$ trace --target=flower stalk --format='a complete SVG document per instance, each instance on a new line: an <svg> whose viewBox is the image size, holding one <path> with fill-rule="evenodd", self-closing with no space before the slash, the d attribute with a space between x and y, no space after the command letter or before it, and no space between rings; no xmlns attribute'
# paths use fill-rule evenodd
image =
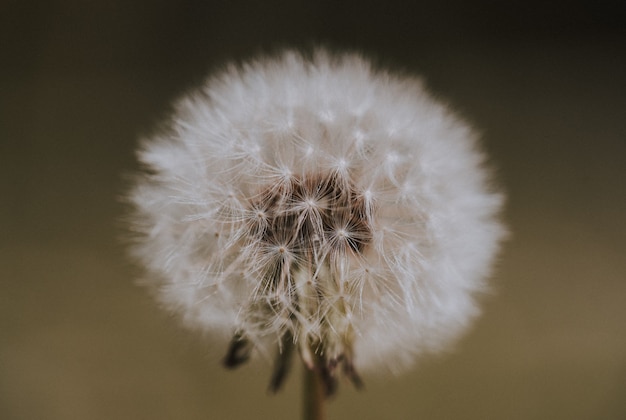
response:
<svg viewBox="0 0 626 420"><path fill-rule="evenodd" d="M326 402L327 398L325 390L325 386L319 368L310 369L305 364L303 371L303 420L326 420Z"/></svg>

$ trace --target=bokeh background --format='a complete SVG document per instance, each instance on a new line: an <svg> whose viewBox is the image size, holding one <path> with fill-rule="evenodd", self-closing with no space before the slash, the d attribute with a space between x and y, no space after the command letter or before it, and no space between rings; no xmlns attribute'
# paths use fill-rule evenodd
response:
<svg viewBox="0 0 626 420"><path fill-rule="evenodd" d="M318 44L365 53L387 67L421 74L433 93L445 100L483 131L484 143L509 198L505 218L513 234L502 255L493 279L494 293L484 300L484 316L451 353L421 360L417 368L398 378L366 377L367 389L358 393L345 383L330 407L330 419L625 419L626 415L626 15L622 1L431 1L427 2L289 1L8 1L0 0L0 419L293 419L300 414L300 382L296 370L281 395L269 396L265 392L269 369L261 364L226 373L219 364L223 349L182 329L133 283L139 270L126 260L122 244L124 207L118 200L127 187L126 175L138 169L133 153L138 138L148 133L168 112L171 101L201 83L206 74L229 62L285 47L308 48Z"/></svg>

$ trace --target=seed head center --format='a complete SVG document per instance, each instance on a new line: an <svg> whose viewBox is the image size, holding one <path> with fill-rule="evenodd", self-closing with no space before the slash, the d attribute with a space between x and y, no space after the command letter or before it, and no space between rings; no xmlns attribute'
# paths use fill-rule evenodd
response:
<svg viewBox="0 0 626 420"><path fill-rule="evenodd" d="M304 176L294 176L288 181L278 187L272 185L257 195L251 206L265 210L257 212L257 224L263 219L263 225L254 231L259 235L255 239L274 246L279 245L279 252L284 253L287 245L297 255L304 256L316 252L321 255L326 253L320 251L332 251L334 246L344 250L346 241L339 243L331 238L349 238L349 249L356 253L362 252L364 247L371 241L372 233L364 196L351 182L332 174L312 174Z"/></svg>

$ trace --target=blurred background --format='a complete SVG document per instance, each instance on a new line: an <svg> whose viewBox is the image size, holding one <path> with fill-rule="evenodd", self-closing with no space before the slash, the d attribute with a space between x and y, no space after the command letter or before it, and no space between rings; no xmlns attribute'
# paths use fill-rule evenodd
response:
<svg viewBox="0 0 626 420"><path fill-rule="evenodd" d="M483 301L484 316L450 354L422 359L417 368L398 378L365 377L367 390L357 393L346 382L330 405L330 419L625 419L626 415L626 6L620 1L529 2L463 1L396 2L280 1L20 1L0 1L0 419L293 419L301 412L299 371L290 377L285 391L275 397L266 394L268 366L245 366L234 372L223 371L219 362L224 350L182 328L133 282L140 271L129 263L119 238L124 235L124 207L118 200L128 186L125 176L139 169L133 155L138 137L149 133L168 113L171 102L228 62L287 47L306 48L317 45L363 52L385 66L422 75L430 89L482 130L484 143L509 197L505 217L513 235L502 254L493 279L494 293Z"/></svg>

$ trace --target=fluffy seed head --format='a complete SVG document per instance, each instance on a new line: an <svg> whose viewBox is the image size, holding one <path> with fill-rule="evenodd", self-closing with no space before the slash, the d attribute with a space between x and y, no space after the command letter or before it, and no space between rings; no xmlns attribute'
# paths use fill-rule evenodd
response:
<svg viewBox="0 0 626 420"><path fill-rule="evenodd" d="M439 350L459 336L478 313L474 297L481 291L504 230L496 219L502 196L491 191L472 130L426 93L418 80L374 70L368 62L355 55L335 56L319 51L310 59L291 52L274 59L263 59L227 69L178 102L167 130L145 141L138 155L148 171L138 177L130 198L134 206L133 229L138 233L133 252L147 269L146 283L155 290L160 300L193 328L236 334L229 355L233 365L247 357L245 347L262 352L293 343L308 366L319 363L330 369L343 360L345 372L384 366L394 370L411 362L418 352Z"/></svg>

